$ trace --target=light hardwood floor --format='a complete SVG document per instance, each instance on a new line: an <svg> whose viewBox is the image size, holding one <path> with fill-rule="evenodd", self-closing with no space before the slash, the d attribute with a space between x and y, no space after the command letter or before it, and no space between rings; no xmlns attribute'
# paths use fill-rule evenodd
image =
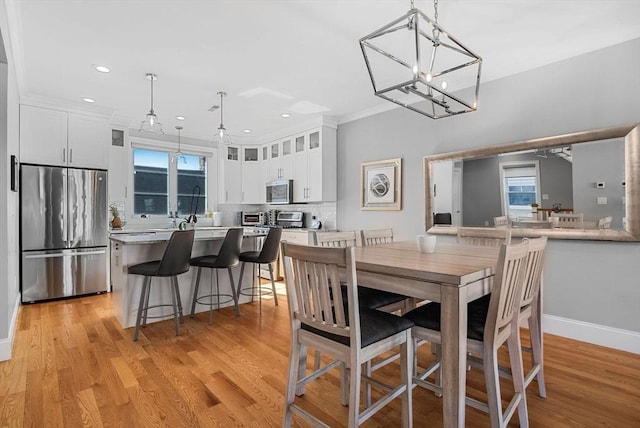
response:
<svg viewBox="0 0 640 428"><path fill-rule="evenodd" d="M215 313L213 326L209 326L206 312L193 319L186 318L179 337L174 336L172 319L142 328L139 343L131 342L132 329L123 330L113 316L111 294L25 306L20 311L13 358L0 364L0 427L19 427L184 427L281 426L289 342L288 315L285 298L276 308L270 300L264 300L260 316L257 303L241 305L241 317L236 317L231 307ZM545 335L547 399L538 397L536 382L531 384L527 395L531 427L640 427L640 356L574 341L551 335ZM309 410L320 415L333 427L344 426L347 416L346 408L340 405L338 371L333 371L308 387L306 395L301 399ZM417 387L414 391L414 427L442 426L441 399ZM364 425L371 427L400 426L400 403L399 399ZM468 393L482 398L484 386L482 373L474 369L468 376ZM488 415L467 407L467 427L490 427ZM421 360L430 359L429 346L422 346L419 355ZM503 397L510 397L511 391L506 380L503 384ZM397 364L391 364L380 371L399 371Z"/></svg>

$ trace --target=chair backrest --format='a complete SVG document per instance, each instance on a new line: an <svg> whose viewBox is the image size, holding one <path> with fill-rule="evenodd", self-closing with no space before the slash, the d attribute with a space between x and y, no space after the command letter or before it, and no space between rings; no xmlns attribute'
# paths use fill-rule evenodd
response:
<svg viewBox="0 0 640 428"><path fill-rule="evenodd" d="M389 228L388 229L368 230L362 230L361 233L362 239L361 241L363 246L375 245L393 242L393 229Z"/></svg>
<svg viewBox="0 0 640 428"><path fill-rule="evenodd" d="M532 304L537 298L541 284L541 277L544 260L544 254L547 242L547 237L532 239L524 239L529 242L526 268L524 276L524 281L522 289L522 296L520 304L520 310L524 309Z"/></svg>
<svg viewBox="0 0 640 428"><path fill-rule="evenodd" d="M188 271L190 267L190 261L195 231L193 230L185 230L181 231L174 231L171 236L158 267L157 274L160 276L174 276Z"/></svg>
<svg viewBox="0 0 640 428"><path fill-rule="evenodd" d="M559 213L551 212L550 217L552 227L567 228L578 228L582 229L584 226L583 213L575 213L571 214L565 213Z"/></svg>
<svg viewBox="0 0 640 428"><path fill-rule="evenodd" d="M315 232L315 245L323 247L342 247L357 246L357 235L355 231L346 231L342 232Z"/></svg>
<svg viewBox="0 0 640 428"><path fill-rule="evenodd" d="M214 263L216 267L231 267L237 265L239 262L239 255L241 250L243 235L243 228L230 228L227 233Z"/></svg>
<svg viewBox="0 0 640 428"><path fill-rule="evenodd" d="M508 216L497 216L499 217L494 217L494 226L497 227L509 227L510 225L510 221Z"/></svg>
<svg viewBox="0 0 640 428"><path fill-rule="evenodd" d="M282 234L282 228L270 228L266 238L263 244L258 260L262 263L271 263L277 260L278 253L280 246L280 242Z"/></svg>
<svg viewBox="0 0 640 428"><path fill-rule="evenodd" d="M360 347L360 324L358 307L357 284L354 247L328 248L290 244L282 241L281 247L291 322L293 331L299 328L299 323L340 336L350 337L350 345ZM339 268L346 268L347 305L345 305L344 296L342 292L339 272Z"/></svg>
<svg viewBox="0 0 640 428"><path fill-rule="evenodd" d="M613 218L612 216L608 216L602 218L598 220L598 224L597 225L599 229L610 229L612 224Z"/></svg>
<svg viewBox="0 0 640 428"><path fill-rule="evenodd" d="M503 244L510 244L512 232L510 228L480 228L482 227L471 228L459 227L457 234L457 243L472 246L485 246L496 247Z"/></svg>
<svg viewBox="0 0 640 428"><path fill-rule="evenodd" d="M519 306L521 299L524 274L527 262L529 243L525 241L519 244L503 245L500 248L487 316L484 331L484 342L496 344L503 343L509 334L506 329L510 327L516 313L519 313ZM501 334L504 330L506 334Z"/></svg>
<svg viewBox="0 0 640 428"><path fill-rule="evenodd" d="M450 213L435 213L433 217L433 224L436 225L452 225L452 214Z"/></svg>

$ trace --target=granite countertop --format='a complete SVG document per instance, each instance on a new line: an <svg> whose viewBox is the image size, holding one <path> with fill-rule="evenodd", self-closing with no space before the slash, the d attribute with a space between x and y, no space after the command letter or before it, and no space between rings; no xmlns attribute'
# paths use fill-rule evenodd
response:
<svg viewBox="0 0 640 428"><path fill-rule="evenodd" d="M146 229L132 230L128 230L112 231L109 239L115 242L125 244L143 244L163 242L168 241L172 233L175 229ZM227 227L204 227L202 228L196 228L195 240L211 240L224 239L229 228ZM252 237L265 236L267 233L256 232L245 227L243 237Z"/></svg>

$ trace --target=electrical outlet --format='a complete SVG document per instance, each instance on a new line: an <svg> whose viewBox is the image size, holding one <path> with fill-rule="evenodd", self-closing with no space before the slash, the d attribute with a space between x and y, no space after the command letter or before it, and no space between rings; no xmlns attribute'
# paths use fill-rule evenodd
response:
<svg viewBox="0 0 640 428"><path fill-rule="evenodd" d="M597 197L597 204L600 205L606 205L607 203L607 197Z"/></svg>

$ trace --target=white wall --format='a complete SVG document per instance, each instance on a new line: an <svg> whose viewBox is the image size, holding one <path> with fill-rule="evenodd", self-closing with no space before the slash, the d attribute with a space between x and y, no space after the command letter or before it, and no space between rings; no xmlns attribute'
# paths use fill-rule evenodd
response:
<svg viewBox="0 0 640 428"><path fill-rule="evenodd" d="M640 122L639 108L640 92L640 38L625 43L481 85L478 111L435 121L406 109L400 108L338 126L338 193L337 214L338 228L343 230L393 226L397 237L401 239L414 239L415 235L424 232L424 195L422 158L427 155L481 147L579 131ZM640 244L595 242L551 241L545 287L545 314L636 332L640 332ZM366 212L360 210L360 162L403 157L403 209L399 211ZM640 333L632 340L640 342Z"/></svg>
<svg viewBox="0 0 640 428"><path fill-rule="evenodd" d="M19 303L19 271L18 208L19 204L18 193L9 190L10 174L10 155L19 155L19 97L9 37L8 26L5 10L5 2L0 0L0 31L8 64L0 64L0 78L3 82L0 86L0 158L4 164L0 168L0 361L10 359Z"/></svg>

